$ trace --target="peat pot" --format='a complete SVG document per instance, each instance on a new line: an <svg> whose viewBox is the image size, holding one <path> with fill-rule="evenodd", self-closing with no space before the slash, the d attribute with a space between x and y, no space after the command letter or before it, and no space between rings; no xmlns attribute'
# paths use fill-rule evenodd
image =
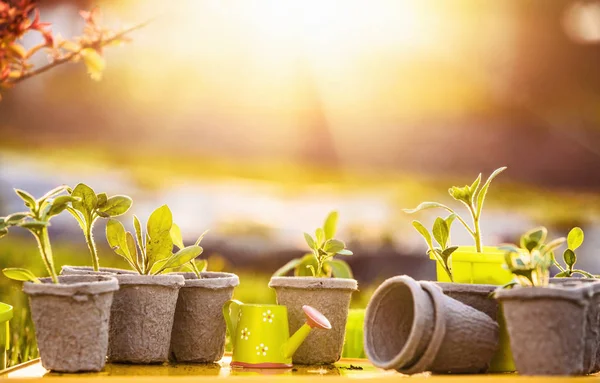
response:
<svg viewBox="0 0 600 383"><path fill-rule="evenodd" d="M125 274L134 275L139 274L133 270L129 270L114 268L104 267L100 267L98 271L94 271L93 267L87 266L62 266L60 275L114 275Z"/></svg>

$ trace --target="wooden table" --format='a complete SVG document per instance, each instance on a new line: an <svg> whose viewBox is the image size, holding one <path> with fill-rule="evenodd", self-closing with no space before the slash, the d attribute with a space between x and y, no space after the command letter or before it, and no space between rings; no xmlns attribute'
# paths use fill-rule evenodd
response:
<svg viewBox="0 0 600 383"><path fill-rule="evenodd" d="M423 374L408 376L392 371L385 371L375 368L365 359L344 359L332 366L296 366L290 369L266 370L238 369L229 367L230 357L226 355L220 362L208 365L188 364L144 365L107 364L104 371L98 373L62 374L49 372L43 368L38 359L0 372L0 379L8 379L16 382L21 381L33 382L50 380L56 382L96 382L103 380L114 382L158 383L175 381L181 383L226 379L240 383L246 382L265 383L283 381L287 383L314 383L314 379L325 380L329 383L346 382L353 380L367 380L379 383L390 383L405 379L415 379L433 383L477 383L507 383L516 381L525 383L560 382L600 382L600 375L583 377L559 377L555 378L543 377L521 377L515 374L493 375L439 375Z"/></svg>

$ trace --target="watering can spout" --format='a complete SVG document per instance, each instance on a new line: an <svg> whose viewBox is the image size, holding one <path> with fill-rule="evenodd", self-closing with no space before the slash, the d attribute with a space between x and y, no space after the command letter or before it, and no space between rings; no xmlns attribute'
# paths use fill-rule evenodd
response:
<svg viewBox="0 0 600 383"><path fill-rule="evenodd" d="M310 306L304 305L302 308L307 318L306 322L290 337L285 346L284 351L286 358L291 358L292 356L310 333L313 328L326 329L331 329L331 324L327 318L317 310Z"/></svg>
<svg viewBox="0 0 600 383"><path fill-rule="evenodd" d="M237 300L232 299L226 302L223 307L223 314L233 347L235 347L237 337L235 335L240 311L240 307L244 304Z"/></svg>

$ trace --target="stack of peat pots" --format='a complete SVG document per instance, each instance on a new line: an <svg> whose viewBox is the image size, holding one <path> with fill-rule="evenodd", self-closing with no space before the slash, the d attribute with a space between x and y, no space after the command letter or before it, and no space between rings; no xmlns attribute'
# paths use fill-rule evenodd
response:
<svg viewBox="0 0 600 383"><path fill-rule="evenodd" d="M444 294L439 286L430 282L418 282L407 276L398 276L386 280L375 292L367 308L365 319L365 349L367 356L375 366L385 369L393 369L406 374L413 374L428 371L439 373L479 373L486 372L498 346L498 324L486 314Z"/></svg>

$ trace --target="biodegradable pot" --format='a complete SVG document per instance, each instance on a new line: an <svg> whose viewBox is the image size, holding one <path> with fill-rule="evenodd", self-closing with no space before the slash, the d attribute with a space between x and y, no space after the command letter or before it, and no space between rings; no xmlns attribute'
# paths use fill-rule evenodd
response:
<svg viewBox="0 0 600 383"><path fill-rule="evenodd" d="M377 289L368 305L365 321L365 348L368 357L375 366L387 369L395 369L402 373L411 374L427 371L438 373L478 373L486 370L496 350L498 341L498 326L489 316L477 310L443 294L440 287L428 282L416 282L408 276L399 276L388 279Z"/></svg>
<svg viewBox="0 0 600 383"><path fill-rule="evenodd" d="M185 285L180 289L176 307L174 323L171 338L170 359L179 362L211 363L219 360L223 357L226 335L226 326L223 314L223 305L232 298L234 288L239 285L239 279L237 275L229 273L209 272L203 272L199 280L195 273L176 273L185 277Z"/></svg>
<svg viewBox="0 0 600 383"><path fill-rule="evenodd" d="M550 283L555 284L560 284L566 287L576 287L583 282L591 291L591 302L586 315L585 339L584 362L584 369L588 374L600 371L600 350L599 346L600 340L600 286L599 280L595 279L581 278L550 278Z"/></svg>
<svg viewBox="0 0 600 383"><path fill-rule="evenodd" d="M332 330L314 329L294 354L292 358L294 364L329 364L337 362L340 358L342 353L347 319L352 293L357 290L357 281L353 279L302 277L272 277L269 284L275 290L278 304L287 306L289 327L290 332L294 333L307 321L302 306L308 304L316 309L329 319Z"/></svg>
<svg viewBox="0 0 600 383"><path fill-rule="evenodd" d="M29 296L32 319L36 330L36 337L43 367L51 371L66 372L99 371L103 369L106 361L109 333L109 321L114 292L120 289L117 280L109 276L72 275L59 277L59 284L53 284L50 278L42 278L40 284L25 282L22 290Z"/></svg>
<svg viewBox="0 0 600 383"><path fill-rule="evenodd" d="M137 275L138 273L132 270L128 270L115 268L104 267L100 267L98 271L94 271L93 267L87 266L62 266L60 274L63 275L118 275L122 274L133 275Z"/></svg>
<svg viewBox="0 0 600 383"><path fill-rule="evenodd" d="M140 364L162 363L168 361L170 342L179 290L184 284L184 277L180 275L133 275L123 274L115 276L120 284L120 290L115 294L111 312L108 358L110 362L134 363Z"/></svg>
<svg viewBox="0 0 600 383"><path fill-rule="evenodd" d="M552 284L547 287L518 287L508 290L497 291L496 298L501 302L510 338L510 342L517 370L521 375L582 375L587 373L589 366L584 366L585 342L587 314L590 304L591 289L580 283L574 284Z"/></svg>

